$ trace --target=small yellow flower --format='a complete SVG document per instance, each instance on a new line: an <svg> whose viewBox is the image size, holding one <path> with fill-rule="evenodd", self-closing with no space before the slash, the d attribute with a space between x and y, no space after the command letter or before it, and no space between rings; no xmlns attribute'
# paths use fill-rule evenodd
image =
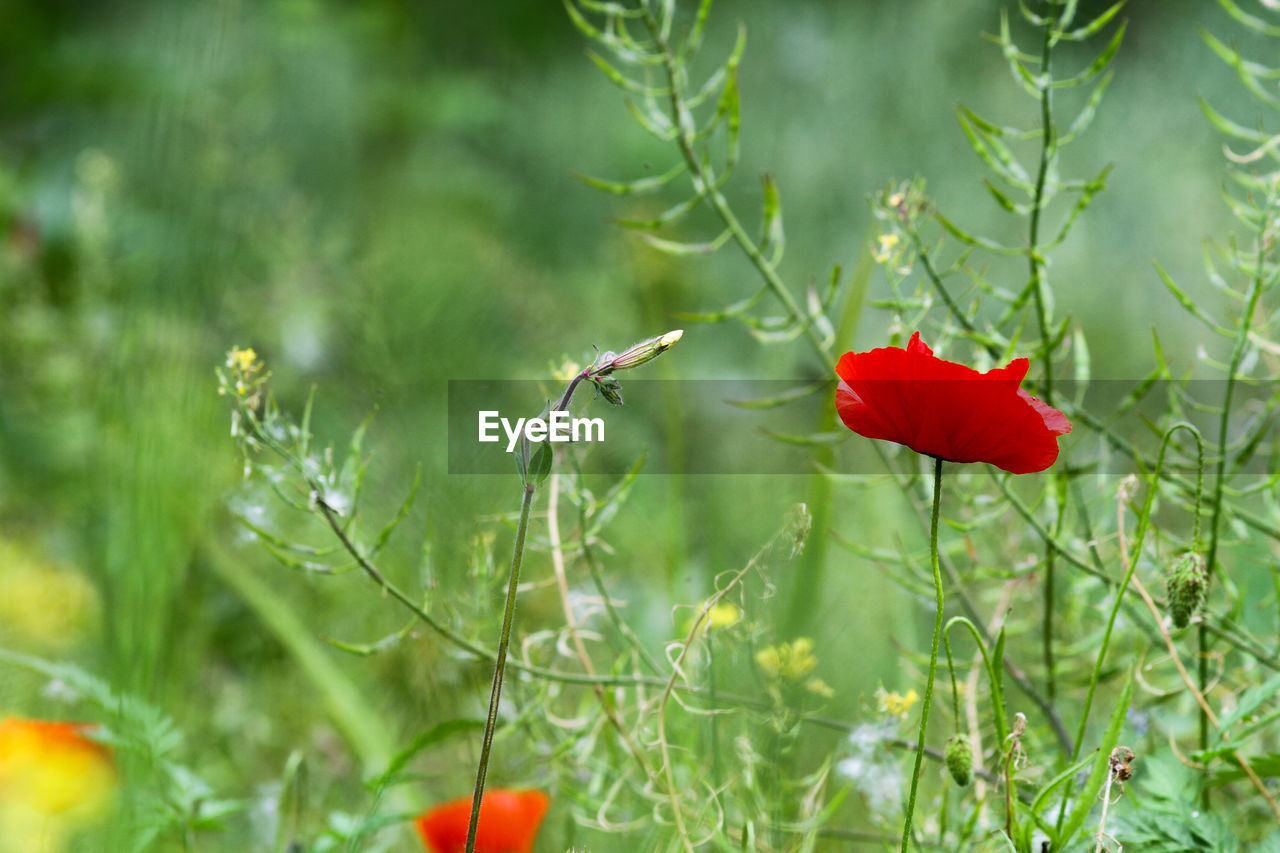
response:
<svg viewBox="0 0 1280 853"><path fill-rule="evenodd" d="M45 651L67 651L90 632L100 613L100 599L96 587L81 573L60 567L18 543L0 540L0 641Z"/></svg>
<svg viewBox="0 0 1280 853"><path fill-rule="evenodd" d="M893 254L893 252L900 242L899 236L894 233L885 233L879 235L877 240L878 248L874 255L875 259L878 263L885 263Z"/></svg>
<svg viewBox="0 0 1280 853"><path fill-rule="evenodd" d="M707 622L709 628L726 628L737 624L741 619L741 611L734 603L722 601L713 606L708 613Z"/></svg>
<svg viewBox="0 0 1280 853"><path fill-rule="evenodd" d="M770 678L797 681L810 674L817 667L817 659L812 653L813 644L811 638L801 637L790 643L782 643L777 646L770 646L760 650L756 656L757 663Z"/></svg>
<svg viewBox="0 0 1280 853"><path fill-rule="evenodd" d="M834 689L830 686L821 678L814 677L808 680L805 685L806 690L822 698L831 698L835 693Z"/></svg>
<svg viewBox="0 0 1280 853"><path fill-rule="evenodd" d="M905 695L896 691L888 692L881 686L876 693L879 713L904 719L920 698L914 689L909 689Z"/></svg>
<svg viewBox="0 0 1280 853"><path fill-rule="evenodd" d="M713 629L722 629L731 627L741 621L742 615L740 608L731 602L721 601L710 607L698 628L699 633ZM687 635L693 632L697 618L707 607L709 599L701 604L695 612L695 615L685 622L683 632Z"/></svg>
<svg viewBox="0 0 1280 853"><path fill-rule="evenodd" d="M243 373L251 373L256 369L257 355L254 349L250 348L242 349L233 346L233 349L229 352L227 366Z"/></svg>
<svg viewBox="0 0 1280 853"><path fill-rule="evenodd" d="M552 372L552 378L559 382L567 383L573 380L582 370L581 366L577 363L571 360L567 360Z"/></svg>

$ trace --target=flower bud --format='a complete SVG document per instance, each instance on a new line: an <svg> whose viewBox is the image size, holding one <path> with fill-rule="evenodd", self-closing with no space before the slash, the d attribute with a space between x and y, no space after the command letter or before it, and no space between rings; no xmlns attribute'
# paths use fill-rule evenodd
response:
<svg viewBox="0 0 1280 853"><path fill-rule="evenodd" d="M954 781L961 787L967 786L971 780L973 759L971 746L967 738L961 734L955 734L947 742L944 754L945 763Z"/></svg>
<svg viewBox="0 0 1280 853"><path fill-rule="evenodd" d="M602 367L593 373L599 375L618 370L630 369L645 363L655 358L680 340L683 334L683 330L675 330L662 335L642 342L617 355L606 353L602 359Z"/></svg>
<svg viewBox="0 0 1280 853"><path fill-rule="evenodd" d="M1208 578L1204 559L1197 551L1186 551L1170 567L1166 575L1168 606L1173 623L1178 628L1184 628L1204 603L1207 594Z"/></svg>

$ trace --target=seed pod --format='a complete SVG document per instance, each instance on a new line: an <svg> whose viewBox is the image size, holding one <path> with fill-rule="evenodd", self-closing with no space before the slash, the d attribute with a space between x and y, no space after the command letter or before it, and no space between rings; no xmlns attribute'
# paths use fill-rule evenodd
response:
<svg viewBox="0 0 1280 853"><path fill-rule="evenodd" d="M967 786L971 780L973 759L971 746L967 738L961 734L955 734L947 742L944 755L946 765L956 784L962 787Z"/></svg>
<svg viewBox="0 0 1280 853"><path fill-rule="evenodd" d="M1207 593L1208 579L1204 559L1197 551L1187 551L1175 560L1166 574L1168 604L1169 612L1175 627L1184 628L1204 603Z"/></svg>

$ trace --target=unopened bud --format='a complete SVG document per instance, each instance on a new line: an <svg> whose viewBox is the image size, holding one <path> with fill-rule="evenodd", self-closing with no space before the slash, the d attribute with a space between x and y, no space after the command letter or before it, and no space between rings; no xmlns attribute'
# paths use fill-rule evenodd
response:
<svg viewBox="0 0 1280 853"><path fill-rule="evenodd" d="M967 738L961 734L955 734L947 742L944 754L945 763L954 781L961 787L967 786L971 780L973 759L971 746Z"/></svg>
<svg viewBox="0 0 1280 853"><path fill-rule="evenodd" d="M615 370L623 370L633 368L652 360L679 341L683 334L683 330L675 330L662 335L642 342L617 355L606 353L602 360L601 370L594 371L597 375L606 374Z"/></svg>
<svg viewBox="0 0 1280 853"><path fill-rule="evenodd" d="M1208 579L1204 559L1197 551L1186 551L1170 567L1166 576L1168 607L1174 625L1178 628L1184 628L1204 603L1207 593Z"/></svg>

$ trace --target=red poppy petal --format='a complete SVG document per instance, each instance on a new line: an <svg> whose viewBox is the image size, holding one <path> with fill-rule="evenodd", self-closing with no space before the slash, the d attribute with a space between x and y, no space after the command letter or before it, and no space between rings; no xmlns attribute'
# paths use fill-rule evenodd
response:
<svg viewBox="0 0 1280 853"><path fill-rule="evenodd" d="M915 332L905 349L894 347L877 348L865 353L845 353L835 368L841 380L836 391L836 410L847 427L865 437L894 441L926 454L957 462L985 461L1017 474L1046 469L1058 456L1057 436L1070 432L1070 423L1063 414L1018 388L1030 367L1027 358L1016 359L1008 365L981 373L967 366L937 358Z"/></svg>
<svg viewBox="0 0 1280 853"><path fill-rule="evenodd" d="M476 853L531 853L542 820L550 804L549 796L539 790L517 791L494 789L485 792L482 798L475 845ZM471 797L464 797L439 805L414 821L425 846L432 853L464 853L471 812Z"/></svg>

